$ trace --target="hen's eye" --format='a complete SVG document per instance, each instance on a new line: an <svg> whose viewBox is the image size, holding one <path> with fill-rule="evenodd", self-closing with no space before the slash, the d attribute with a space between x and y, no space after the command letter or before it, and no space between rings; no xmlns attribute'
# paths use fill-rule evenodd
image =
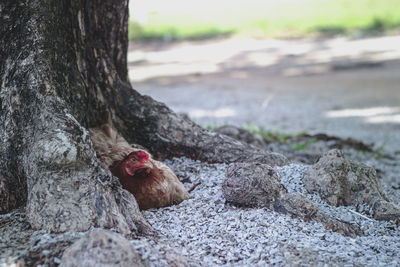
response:
<svg viewBox="0 0 400 267"><path fill-rule="evenodd" d="M134 158L130 159L133 161L131 162L136 162L138 161Z"/></svg>

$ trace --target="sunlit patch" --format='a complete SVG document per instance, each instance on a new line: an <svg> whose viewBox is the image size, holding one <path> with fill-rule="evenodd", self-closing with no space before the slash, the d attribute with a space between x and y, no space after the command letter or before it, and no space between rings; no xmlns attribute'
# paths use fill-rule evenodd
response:
<svg viewBox="0 0 400 267"><path fill-rule="evenodd" d="M168 64L147 66L143 68L139 67L136 67L129 70L129 76L130 80L137 82L152 78L159 77L169 77L186 75L195 74L207 74L216 72L221 70L217 65L211 64L203 63L205 64L186 64L188 65L180 64Z"/></svg>
<svg viewBox="0 0 400 267"><path fill-rule="evenodd" d="M330 118L347 117L366 117L379 116L392 114L400 112L400 107L371 107L373 108L352 109L346 109L329 111L326 113L326 117Z"/></svg>
<svg viewBox="0 0 400 267"><path fill-rule="evenodd" d="M247 56L247 60L255 66L266 67L266 66L270 66L274 64L278 63L279 57L275 56L271 56L270 54L263 52L252 52Z"/></svg>
<svg viewBox="0 0 400 267"><path fill-rule="evenodd" d="M236 111L231 108L222 108L213 110L196 109L189 112L189 116L193 118L212 117L218 118L225 117L231 117L236 115Z"/></svg>
<svg viewBox="0 0 400 267"><path fill-rule="evenodd" d="M354 66L359 68L375 64L376 67L388 60L400 59L400 36L389 36L387 37L353 40L345 38L337 38L330 40L319 41L309 40L277 40L271 39L259 40L236 37L231 39L193 42L183 42L152 47L144 46L138 46L131 49L128 53L129 78L133 82L140 82L155 78L159 79L167 77L172 78L179 76L189 77L194 74L210 74L230 71L231 78L247 79L253 75L247 70L243 73L243 69L256 67L263 68L278 66L282 76L286 77L304 75L315 75L328 73L336 70L331 66L341 66L345 69ZM152 10L154 5L145 4L147 9ZM140 20L146 21L146 17ZM286 62L291 62L288 66Z"/></svg>
<svg viewBox="0 0 400 267"><path fill-rule="evenodd" d="M400 114L393 114L392 115L388 115L374 116L369 118L368 117L366 121L370 123L400 123Z"/></svg>

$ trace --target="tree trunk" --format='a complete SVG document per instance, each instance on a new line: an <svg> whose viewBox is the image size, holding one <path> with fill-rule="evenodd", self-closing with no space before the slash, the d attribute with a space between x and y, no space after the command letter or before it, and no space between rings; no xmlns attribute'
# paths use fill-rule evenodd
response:
<svg viewBox="0 0 400 267"><path fill-rule="evenodd" d="M2 39L0 46L0 107L0 212L5 212L25 205L29 222L35 228L42 228L54 231L83 231L93 227L114 228L122 233L151 233L151 228L142 216L132 195L121 188L118 181L97 159L87 128L111 122L130 142L144 146L158 158L185 156L211 162L257 161L274 165L286 164L286 158L278 154L270 154L227 137L206 131L186 118L175 114L164 105L134 91L129 84L127 73L127 46L128 0L57 1L43 0L28 0L24 2L12 0L3 0L0 4L0 35Z"/></svg>

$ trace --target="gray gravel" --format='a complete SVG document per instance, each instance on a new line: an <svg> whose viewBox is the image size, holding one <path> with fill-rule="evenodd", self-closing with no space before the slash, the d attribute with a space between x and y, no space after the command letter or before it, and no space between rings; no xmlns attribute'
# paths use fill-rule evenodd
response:
<svg viewBox="0 0 400 267"><path fill-rule="evenodd" d="M181 177L185 177L187 181L185 185L188 189L193 183L202 182L191 194L191 198L177 206L145 211L144 215L162 237L151 247L163 249L167 246L188 258L191 265L213 266L217 265L234 266L264 266L268 264L280 266L307 265L326 266L338 265L375 266L398 266L400 262L400 231L399 227L389 222L380 222L362 214L361 206L357 212L356 207L332 207L323 202L318 196L307 194L302 183L301 179L308 167L307 165L293 164L276 169L289 192L298 191L307 195L326 214L335 218L358 225L367 235L353 239L325 229L320 223L312 222L306 222L266 209L240 208L226 204L221 191L221 185L225 178L226 164L206 164L184 158L180 158L165 162ZM153 261L153 265L158 267L157 262Z"/></svg>

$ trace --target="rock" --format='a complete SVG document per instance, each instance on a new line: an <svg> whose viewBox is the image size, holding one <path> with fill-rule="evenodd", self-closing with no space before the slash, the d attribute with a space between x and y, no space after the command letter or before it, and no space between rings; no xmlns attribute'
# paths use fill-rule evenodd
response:
<svg viewBox="0 0 400 267"><path fill-rule="evenodd" d="M222 191L226 200L231 203L242 206L259 207L269 206L271 204L282 195L287 192L283 185L280 182L280 178L273 168L266 164L254 163L235 163L228 168L226 176L227 177L222 186Z"/></svg>
<svg viewBox="0 0 400 267"><path fill-rule="evenodd" d="M249 131L239 127L231 125L225 125L212 130L215 132L229 136L235 139L243 142L249 144L253 145L257 147L264 148L266 147L266 144L262 137L258 135L254 134Z"/></svg>
<svg viewBox="0 0 400 267"><path fill-rule="evenodd" d="M277 201L274 204L274 210L281 213L290 214L308 221L309 220L315 219L318 213L318 209L314 205L311 200L307 198L302 194L298 192L294 192L292 193L288 193L283 196Z"/></svg>
<svg viewBox="0 0 400 267"><path fill-rule="evenodd" d="M78 232L52 233L45 230L34 230L28 223L24 210L14 210L13 212L0 215L0 266L54 266L57 261L62 255L66 248L68 248L73 242L81 237L84 233Z"/></svg>
<svg viewBox="0 0 400 267"><path fill-rule="evenodd" d="M384 200L377 200L372 206L372 208L374 212L374 218L378 220L387 220L385 221L394 220L400 220L400 208L392 203L388 202Z"/></svg>
<svg viewBox="0 0 400 267"><path fill-rule="evenodd" d="M344 155L340 150L335 149L328 152L315 164L308 170L303 178L303 181L308 192L319 194L321 198L325 200L331 205L337 206L342 205L348 205L359 206L365 204L371 207L374 212L374 218L381 220L389 220L400 217L400 208L390 203L388 199L382 191L379 185L376 172L373 168L361 163L346 159Z"/></svg>
<svg viewBox="0 0 400 267"><path fill-rule="evenodd" d="M73 245L66 250L62 257L60 266L64 267L75 266L148 266L149 264L141 258L138 252L135 251L131 243L121 235L107 230L97 229L92 231L85 236L76 241Z"/></svg>
<svg viewBox="0 0 400 267"><path fill-rule="evenodd" d="M363 236L364 234L360 228L358 227L345 222L343 222L333 218L321 213L318 213L317 218L316 216L315 221L320 222L324 225L324 227L331 230L335 232L337 232L344 236L348 236L354 238L357 236Z"/></svg>
<svg viewBox="0 0 400 267"><path fill-rule="evenodd" d="M317 193L330 204L335 206L344 205L361 204L360 199L370 199L376 197L386 198L381 191L378 185L376 177L376 173L374 169L364 164L351 161L346 159L343 153L339 150L334 149L328 152L315 164L308 170L303 179L306 189L311 193Z"/></svg>
<svg viewBox="0 0 400 267"><path fill-rule="evenodd" d="M338 149L344 149L348 151L356 150L366 152L373 152L372 144L366 144L351 138L344 139L339 137L327 135L322 133L313 134L313 135L302 133L297 135L288 135L280 141L278 137L277 140L273 142L266 142L268 143L266 147L267 150L285 155L290 161L301 162L307 164L313 164L324 154L330 150L335 148Z"/></svg>
<svg viewBox="0 0 400 267"><path fill-rule="evenodd" d="M280 153L286 156L290 161L295 162L299 162L307 164L313 164L320 158L323 153L319 152L326 147L323 143L321 147L317 147L317 143L308 144L303 146L307 150L295 150L297 144L303 145L304 144L298 143L296 140L295 144L290 143L286 144L284 143L272 142L267 145L267 149L271 151L276 153ZM329 149L328 147L324 152L328 151ZM318 144L321 144L319 141ZM291 140L288 141L291 142Z"/></svg>
<svg viewBox="0 0 400 267"><path fill-rule="evenodd" d="M222 191L226 201L239 206L256 207L265 207L278 212L292 215L306 221L312 220L323 223L326 228L336 231L344 235L354 237L363 233L357 228L329 217L319 212L318 208L308 199L302 194L298 192L288 193L286 189L280 182L280 178L273 168L268 165L256 163L237 163L230 166L227 171L226 179L222 185Z"/></svg>
<svg viewBox="0 0 400 267"><path fill-rule="evenodd" d="M321 213L311 200L307 198L302 194L298 192L295 192L286 194L281 198L275 202L274 206L274 210L281 213L290 214L306 221L314 220L313 221L321 222L326 228L339 233L345 236L355 237L358 236L363 235L363 232L357 227L330 217L325 214Z"/></svg>

